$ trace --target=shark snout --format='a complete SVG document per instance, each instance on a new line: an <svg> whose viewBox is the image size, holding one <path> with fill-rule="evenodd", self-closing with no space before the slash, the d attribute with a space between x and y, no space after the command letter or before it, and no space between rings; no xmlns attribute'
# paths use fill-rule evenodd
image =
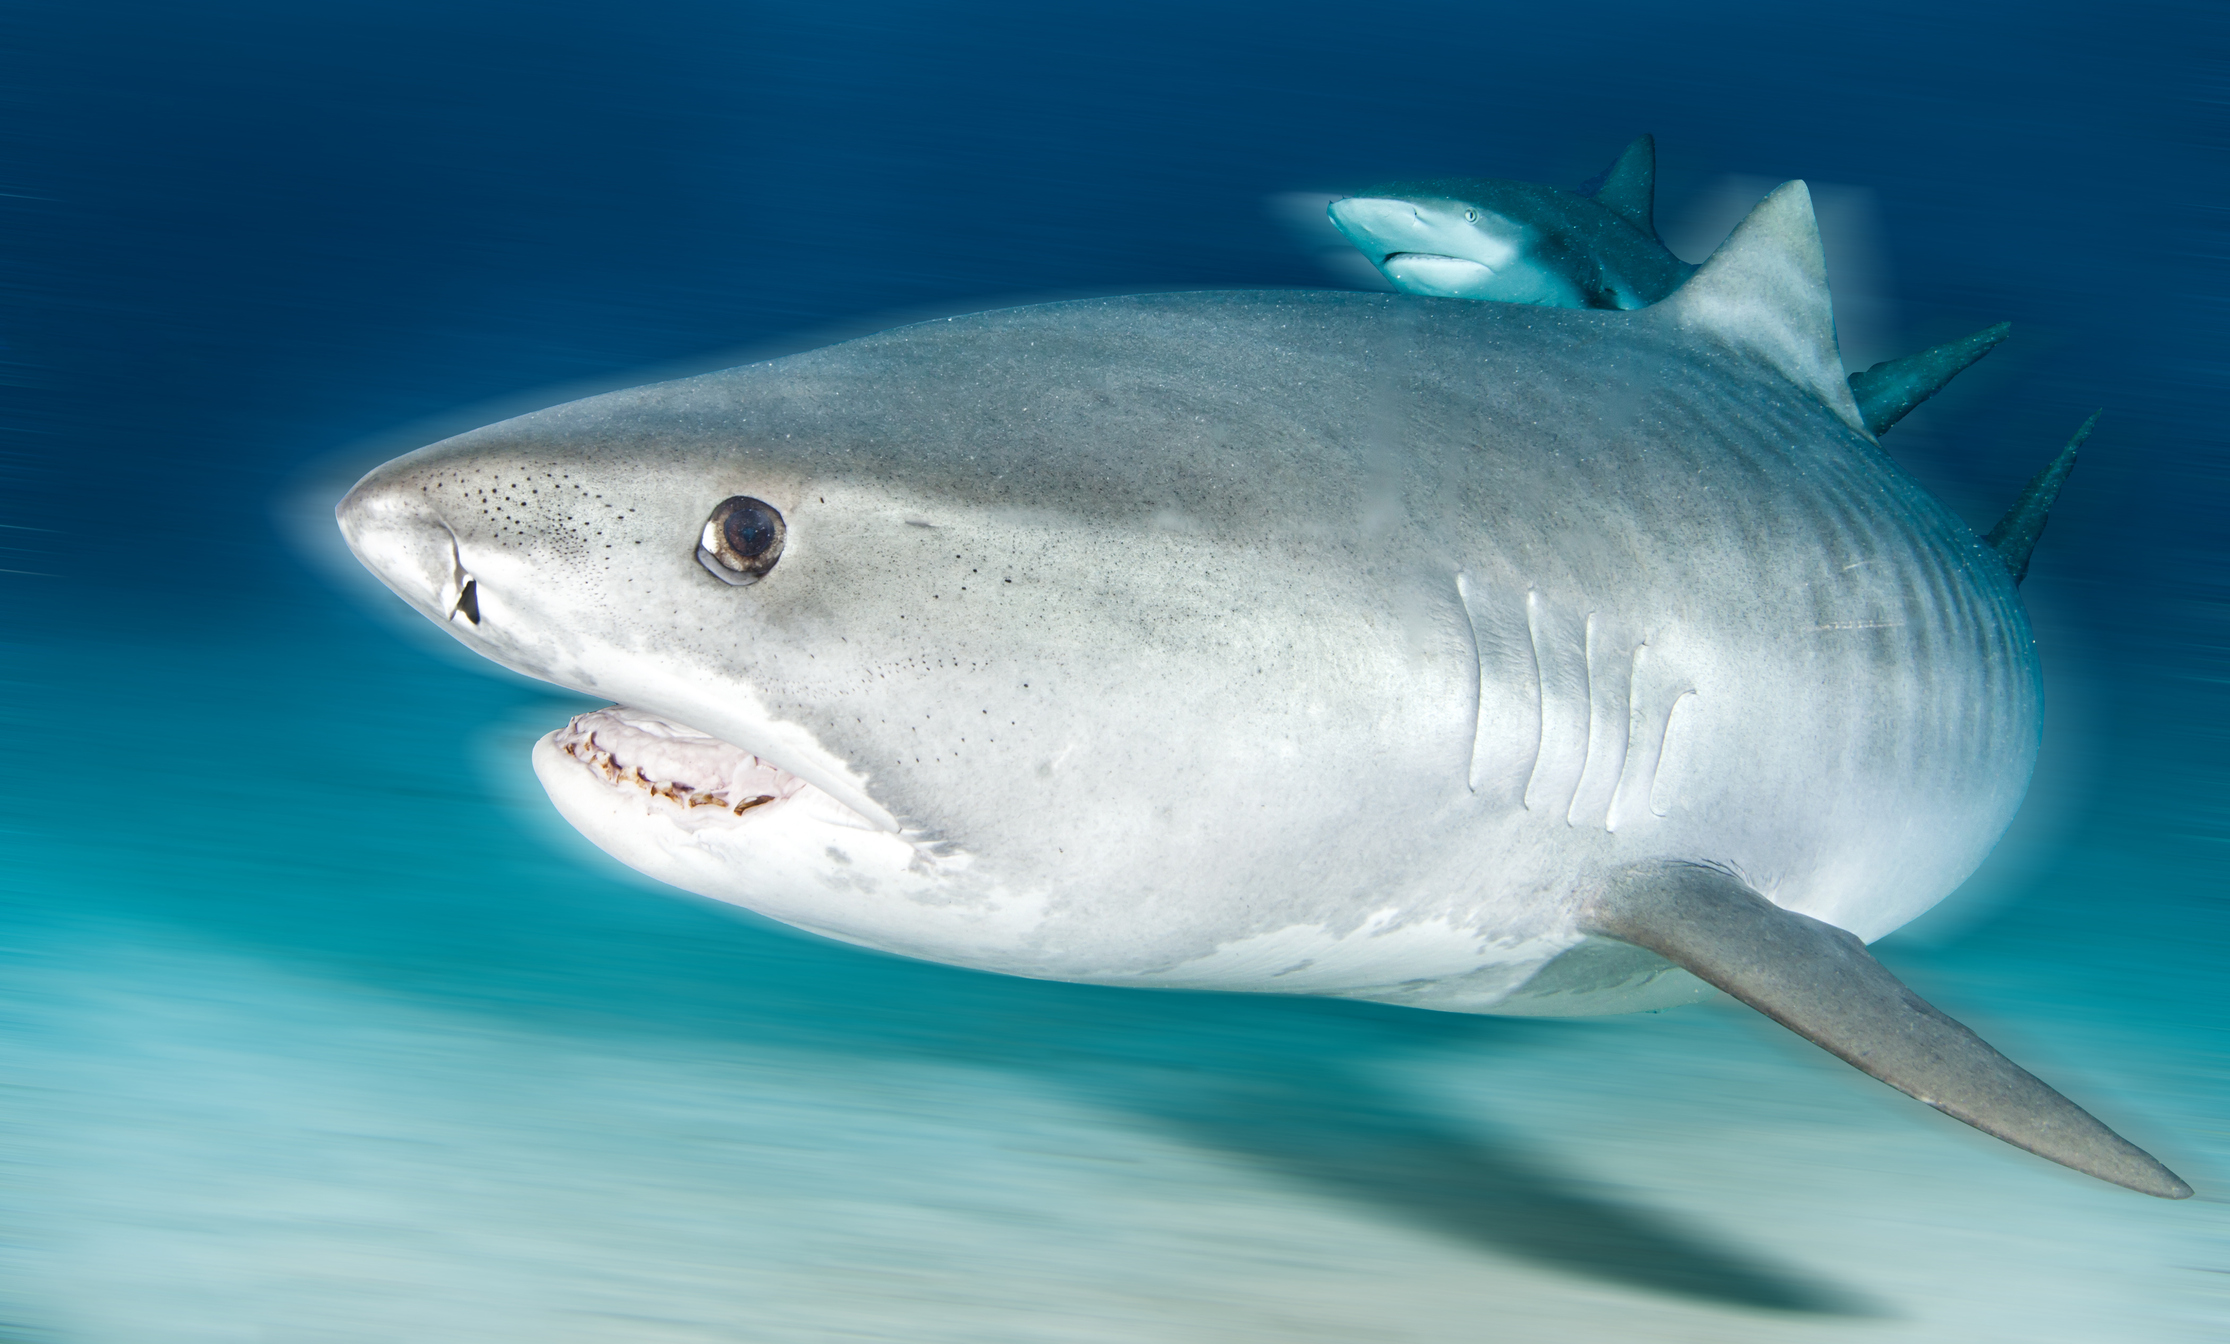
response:
<svg viewBox="0 0 2230 1344"><path fill-rule="evenodd" d="M375 576L410 605L438 621L458 620L474 626L479 623L477 584L462 562L455 532L408 476L383 468L359 482L335 508L336 521L351 551Z"/></svg>
<svg viewBox="0 0 2230 1344"><path fill-rule="evenodd" d="M1413 203L1405 200L1375 197L1350 197L1333 201L1327 208L1327 213L1337 228L1375 262L1392 252L1408 250L1429 227Z"/></svg>

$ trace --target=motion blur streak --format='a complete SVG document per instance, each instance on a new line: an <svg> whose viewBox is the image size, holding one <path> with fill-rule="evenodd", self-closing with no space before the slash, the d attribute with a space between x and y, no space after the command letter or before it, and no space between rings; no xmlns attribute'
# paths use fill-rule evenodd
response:
<svg viewBox="0 0 2230 1344"><path fill-rule="evenodd" d="M2225 747L2224 312L2223 18L2212 8L1834 15L1430 8L1378 29L1343 11L1188 4L1108 20L994 6L816 11L672 3L629 10L479 5L17 6L0 18L0 393L0 726L10 749L0 780L0 1339L27 1341L434 1340L2204 1340L2230 1315ZM1710 211L1715 182L1804 176L1870 190L1895 348L1913 349L2010 318L2014 338L1897 428L1889 450L1972 523L1985 526L2087 413L2107 407L2025 583L2049 678L2045 757L2023 817L1980 878L1882 955L1923 993L2155 1150L2201 1191L2171 1206L2057 1172L1917 1107L1742 1012L1705 1008L1592 1024L1450 1018L1340 1003L1112 991L983 977L812 942L631 881L550 816L525 764L531 737L587 705L479 673L356 602L287 539L285 501L313 495L318 530L350 471L560 384L622 385L736 349L1044 292L1327 283L1264 201L1446 172L1576 184L1642 130L1660 138L1662 217Z"/></svg>

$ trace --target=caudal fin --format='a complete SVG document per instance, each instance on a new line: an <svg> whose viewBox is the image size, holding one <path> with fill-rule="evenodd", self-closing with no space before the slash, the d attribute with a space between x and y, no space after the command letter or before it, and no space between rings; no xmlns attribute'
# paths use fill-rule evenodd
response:
<svg viewBox="0 0 2230 1344"><path fill-rule="evenodd" d="M1868 953L1862 941L1839 928L1777 906L1726 871L1699 865L1668 863L1631 868L1595 898L1582 923L1584 931L1644 947L1705 980L1859 1069L1987 1134L2099 1179L2162 1198L2185 1199L2193 1190L2167 1168L1913 993Z"/></svg>

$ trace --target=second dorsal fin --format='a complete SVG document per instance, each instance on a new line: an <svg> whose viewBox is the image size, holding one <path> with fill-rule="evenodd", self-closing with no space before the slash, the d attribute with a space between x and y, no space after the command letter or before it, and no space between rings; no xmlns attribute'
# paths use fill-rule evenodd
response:
<svg viewBox="0 0 2230 1344"><path fill-rule="evenodd" d="M1681 288L1645 312L1710 337L1760 360L1820 401L1859 434L1871 437L1847 381L1837 344L1823 252L1807 186L1792 180L1771 192Z"/></svg>
<svg viewBox="0 0 2230 1344"><path fill-rule="evenodd" d="M1653 223L1655 155L1653 135L1643 134L1632 141L1606 172L1601 185L1592 193L1595 200L1652 239L1657 237Z"/></svg>

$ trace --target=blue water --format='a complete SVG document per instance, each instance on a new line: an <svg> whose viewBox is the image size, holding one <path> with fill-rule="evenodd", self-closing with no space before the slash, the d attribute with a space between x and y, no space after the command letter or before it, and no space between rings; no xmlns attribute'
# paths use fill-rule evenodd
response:
<svg viewBox="0 0 2230 1344"><path fill-rule="evenodd" d="M1426 5L1395 11L1196 3L1074 13L1043 6L23 4L0 13L0 678L0 836L0 1337L30 1340L2200 1340L2230 1328L2225 678L2230 676L2224 321L2230 302L2230 32L2202 5L1666 9ZM562 828L538 797L523 748L580 702L476 667L332 563L320 516L352 469L515 408L907 319L1044 295L1154 288L1363 284L1308 204L1379 179L1461 172L1576 184L1643 129L1659 136L1666 236L1694 260L1766 184L1803 175L1823 202L1848 353L1875 359L2009 318L2015 338L1886 440L1893 455L1980 528L2092 408L2107 408L2025 585L2048 669L2047 749L2029 805L1982 875L1881 952L1925 993L2169 1162L2201 1195L2174 1206L2088 1182L1960 1129L1731 1008L1575 1024L1473 1019L1318 1001L1130 993L984 977L831 946L632 879Z"/></svg>

